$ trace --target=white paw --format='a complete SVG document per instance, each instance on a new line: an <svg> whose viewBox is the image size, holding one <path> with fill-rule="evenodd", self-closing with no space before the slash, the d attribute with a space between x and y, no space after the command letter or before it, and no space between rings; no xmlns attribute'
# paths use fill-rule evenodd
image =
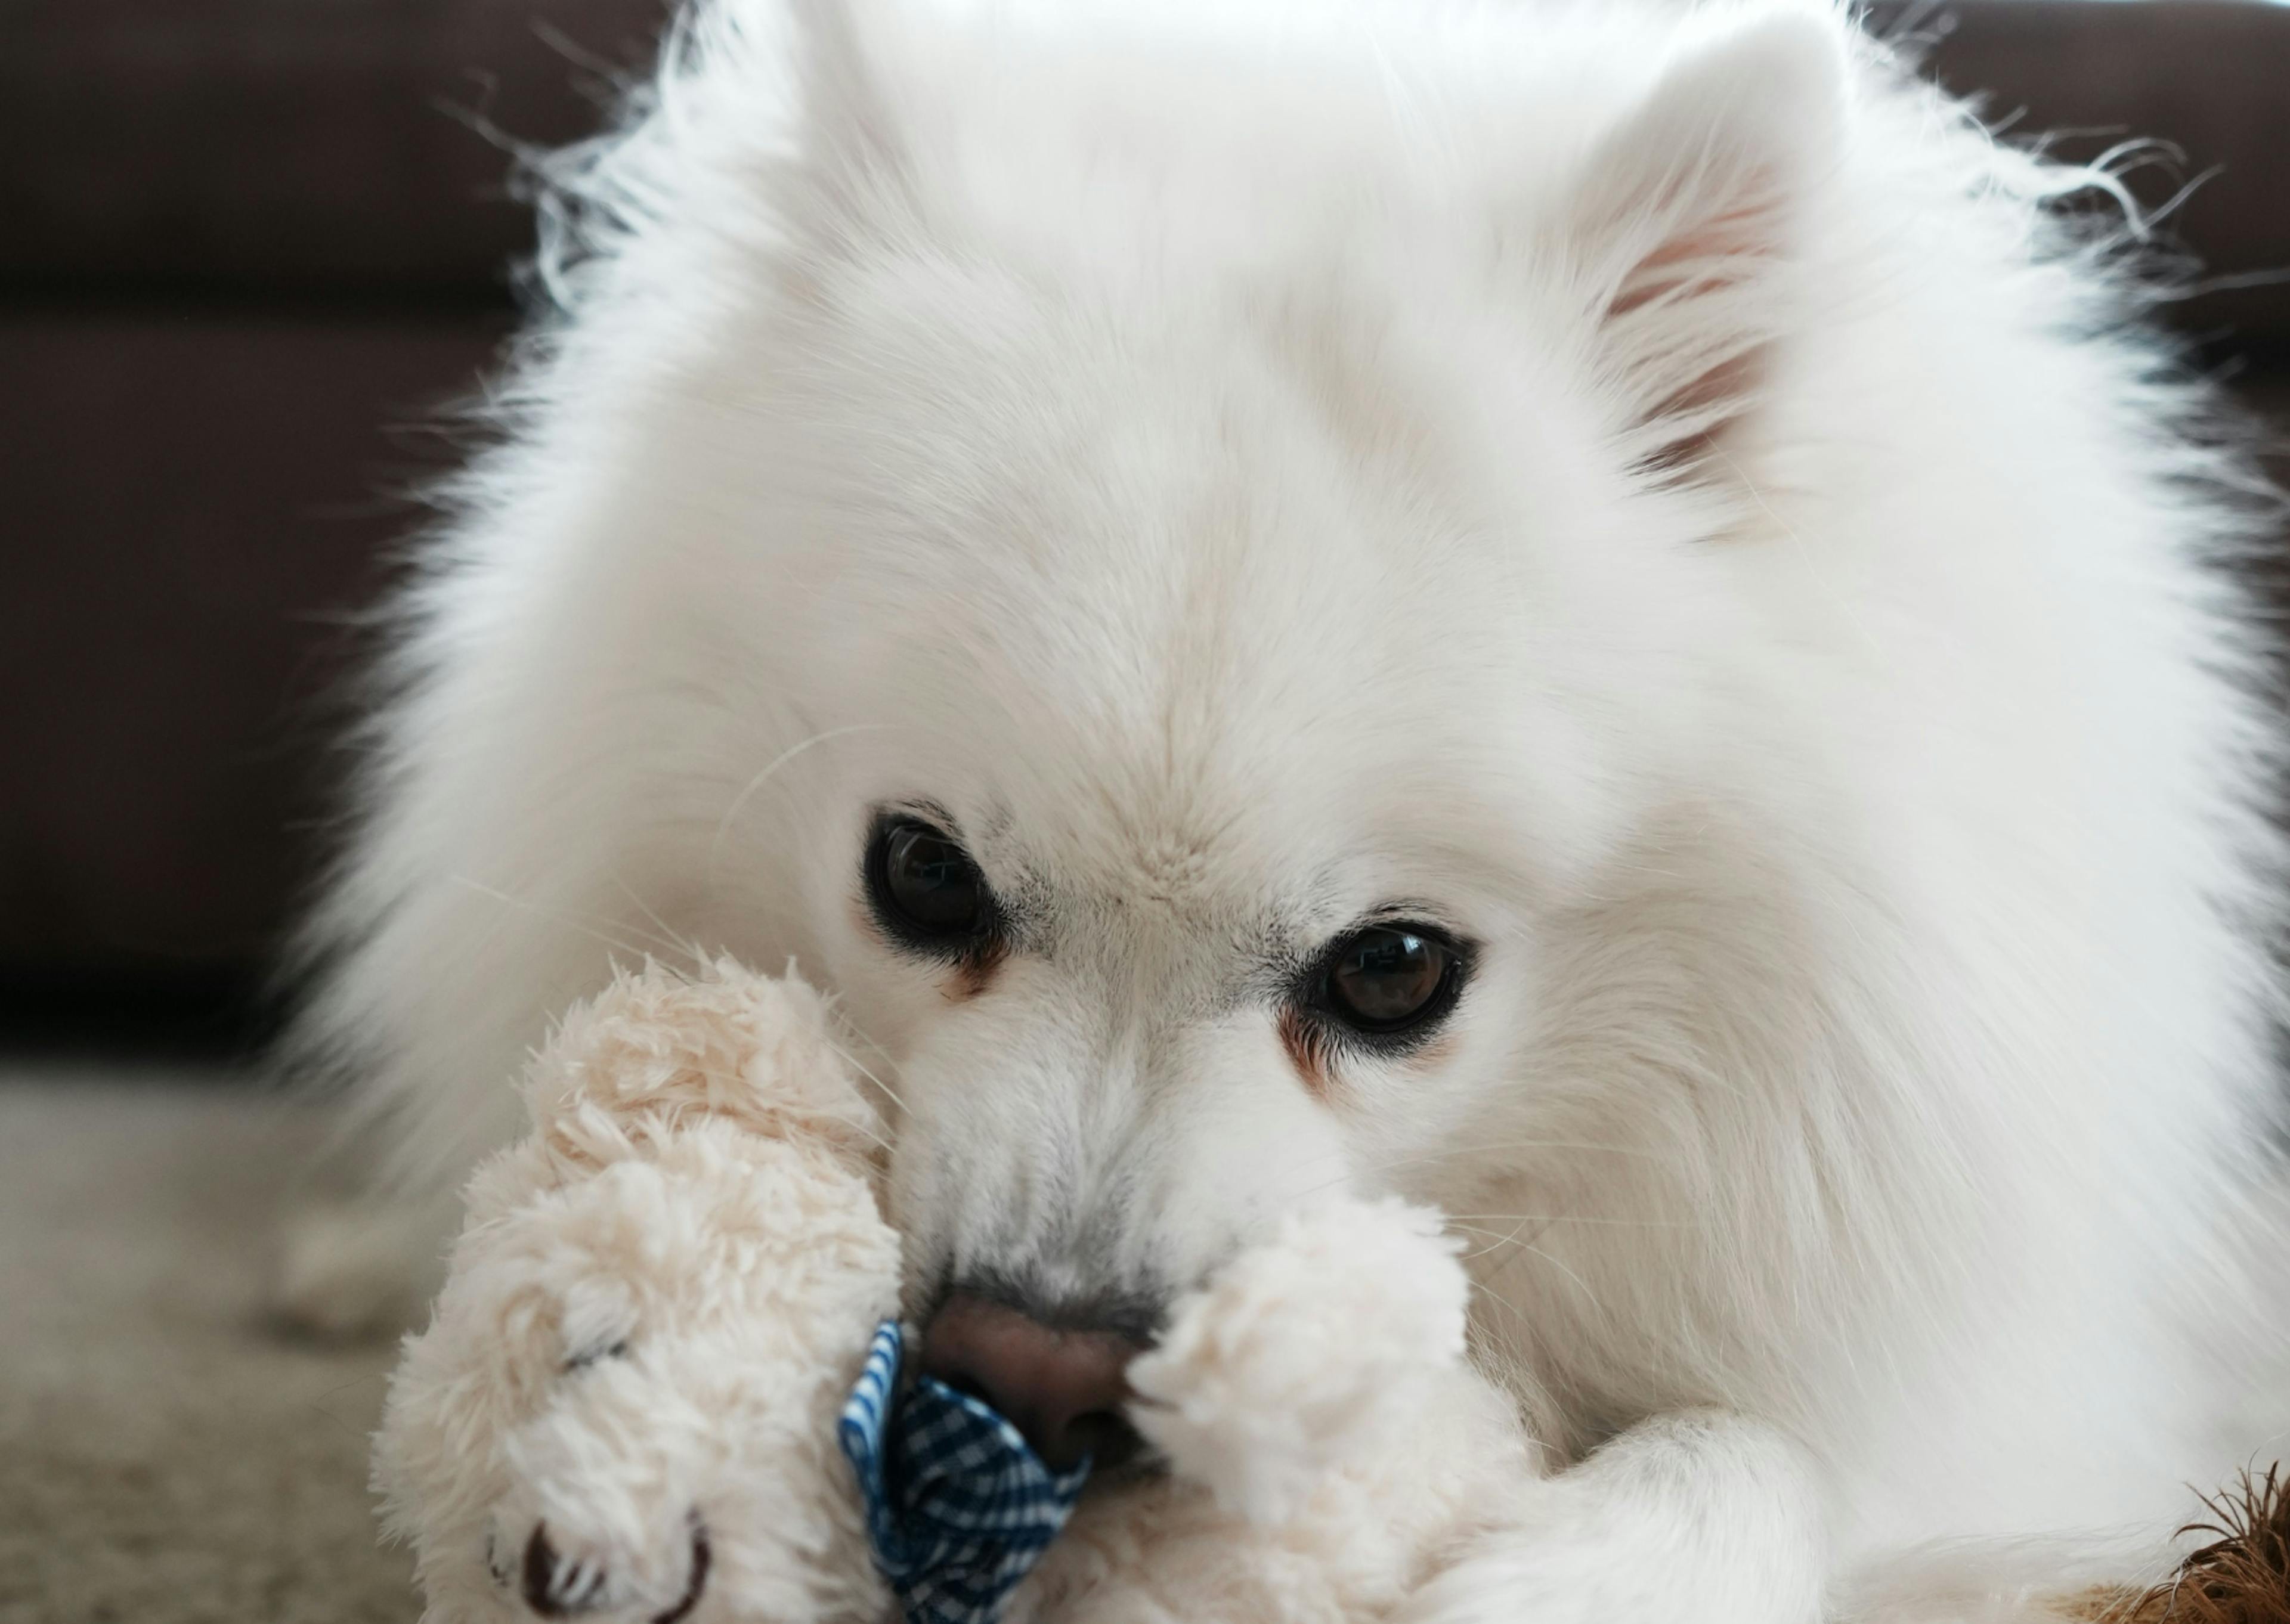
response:
<svg viewBox="0 0 2290 1624"><path fill-rule="evenodd" d="M343 1340L386 1336L409 1328L443 1281L444 1252L454 1221L454 1207L446 1204L346 1204L308 1208L287 1219L269 1300L270 1310L285 1327L302 1333Z"/></svg>
<svg viewBox="0 0 2290 1624"><path fill-rule="evenodd" d="M1209 1487L1221 1505L1264 1524L1290 1516L1331 1468L1391 1444L1424 1406L1429 1387L1458 1365L1463 1352L1468 1282L1438 1214L1397 1202L1333 1201L1287 1217L1272 1241L1243 1253L1178 1308L1166 1337L1130 1367L1133 1424L1168 1456L1176 1473Z"/></svg>

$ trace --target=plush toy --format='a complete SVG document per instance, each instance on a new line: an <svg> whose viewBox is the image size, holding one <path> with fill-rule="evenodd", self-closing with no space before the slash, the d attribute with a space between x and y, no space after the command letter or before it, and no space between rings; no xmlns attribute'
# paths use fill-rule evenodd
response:
<svg viewBox="0 0 2290 1624"><path fill-rule="evenodd" d="M687 977L656 967L623 978L564 1020L524 1082L534 1132L480 1171L431 1325L408 1340L377 1441L376 1477L389 1527L413 1545L428 1624L581 1615L605 1624L805 1624L906 1617L915 1624L1365 1620L1384 1616L1533 1475L1534 1459L1509 1404L1463 1357L1467 1280L1435 1214L1394 1204L1333 1199L1298 1213L1176 1306L1157 1346L1131 1366L1131 1419L1168 1469L1100 1482L1075 1505L1081 1473L1053 1474L983 1403L901 1370L900 1243L877 1205L886 1126L837 1045L831 1010L809 987L719 964Z"/></svg>

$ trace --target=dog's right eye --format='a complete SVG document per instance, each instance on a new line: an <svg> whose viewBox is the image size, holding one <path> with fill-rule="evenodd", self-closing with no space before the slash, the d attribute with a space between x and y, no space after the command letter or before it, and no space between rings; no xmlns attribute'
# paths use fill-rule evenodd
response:
<svg viewBox="0 0 2290 1624"><path fill-rule="evenodd" d="M870 842L867 868L869 894L877 920L887 932L911 946L937 953L961 948L987 933L992 924L992 898L976 864L953 838L919 819L901 814L879 821Z"/></svg>

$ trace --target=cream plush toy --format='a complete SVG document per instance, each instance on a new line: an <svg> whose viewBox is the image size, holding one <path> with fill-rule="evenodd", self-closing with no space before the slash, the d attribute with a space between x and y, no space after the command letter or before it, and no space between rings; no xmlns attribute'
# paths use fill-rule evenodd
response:
<svg viewBox="0 0 2290 1624"><path fill-rule="evenodd" d="M1346 1620L1387 1616L1533 1480L1536 1463L1508 1403L1472 1372L1463 1354L1466 1276L1435 1215L1395 1204L1336 1199L1299 1213L1176 1306L1157 1348L1133 1364L1131 1419L1168 1468L1093 1485L1011 1593L964 1601L896 1569L862 1500L846 1410L882 1325L900 1310L900 1244L877 1204L886 1124L835 1043L831 1010L809 987L719 964L692 978L655 968L623 978L564 1020L524 1082L534 1133L480 1171L432 1324L407 1342L377 1442L376 1478L389 1529L412 1544L430 1624L579 1615L600 1624L774 1624L1006 1619L1013 1624Z"/></svg>

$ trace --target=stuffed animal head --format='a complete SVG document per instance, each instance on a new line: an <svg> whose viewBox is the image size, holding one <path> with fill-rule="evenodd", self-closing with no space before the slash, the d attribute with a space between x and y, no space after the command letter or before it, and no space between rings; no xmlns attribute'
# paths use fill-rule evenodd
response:
<svg viewBox="0 0 2290 1624"><path fill-rule="evenodd" d="M805 987L721 967L693 980L657 970L624 979L571 1015L533 1063L524 1087L536 1133L483 1168L468 1190L469 1217L428 1329L408 1341L377 1443L375 1478L390 1530L413 1544L431 1624L579 1615L600 1624L671 1624L737 1615L806 1623L881 1619L884 1608L835 1422L877 1323L897 1311L899 1242L878 1217L872 1188L881 1124L835 1047L824 1001Z"/></svg>

